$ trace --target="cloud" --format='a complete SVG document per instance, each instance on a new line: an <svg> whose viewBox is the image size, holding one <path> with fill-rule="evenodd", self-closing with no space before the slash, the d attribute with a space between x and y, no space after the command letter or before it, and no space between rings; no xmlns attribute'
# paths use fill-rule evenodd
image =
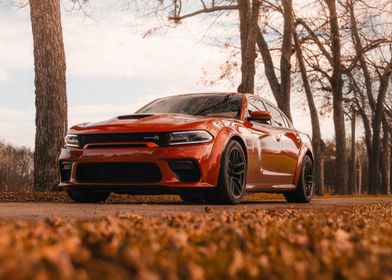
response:
<svg viewBox="0 0 392 280"><path fill-rule="evenodd" d="M151 94L145 96L140 98L133 103L120 105L118 104L111 104L89 105L82 105L70 106L69 111L69 126L81 123L88 122L96 122L112 118L121 115L131 114L135 112L142 107L152 101L156 99L170 95L173 95L173 93L169 94L170 90L166 90L159 93ZM177 91L173 90L173 92L177 92L180 93L185 91Z"/></svg>
<svg viewBox="0 0 392 280"><path fill-rule="evenodd" d="M0 82L5 81L7 78L7 73L4 69L0 69Z"/></svg>
<svg viewBox="0 0 392 280"><path fill-rule="evenodd" d="M141 33L131 27L131 23L137 20L129 14L119 13L113 17L101 19L98 23L88 19L80 25L80 18L65 18L64 23L64 34L67 57L68 71L69 75L90 76L120 76L157 81L169 84L178 84L183 85L196 84L202 76L202 67L218 65L225 59L219 48L199 44L197 38L193 38L189 31L182 27L169 30L165 35L159 34L143 39ZM193 25L194 30L200 30L200 25Z"/></svg>
<svg viewBox="0 0 392 280"><path fill-rule="evenodd" d="M24 10L17 13L12 12L6 13L4 12L0 13L0 40L1 44L0 53L0 82L4 82L12 75L16 72L28 69L33 69L33 59L31 26L27 16L29 11Z"/></svg>

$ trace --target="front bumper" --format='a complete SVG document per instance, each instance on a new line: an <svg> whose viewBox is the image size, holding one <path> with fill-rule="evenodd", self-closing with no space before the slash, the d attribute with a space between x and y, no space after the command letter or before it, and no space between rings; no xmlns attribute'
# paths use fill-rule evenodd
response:
<svg viewBox="0 0 392 280"><path fill-rule="evenodd" d="M127 148L97 148L91 149L63 148L59 159L60 165L65 162L71 163L70 177L69 180L60 182L60 187L68 189L88 189L132 193L163 193L184 190L190 190L194 188L212 188L217 185L219 170L219 159L213 151L214 142L202 144L177 146L169 147L162 147L151 145L147 147ZM77 171L78 165L87 163L155 163L159 168L162 175L160 181L152 184L148 183L137 183L79 182L77 176ZM197 164L200 174L199 181L187 182L179 179L168 163L172 160L190 160Z"/></svg>

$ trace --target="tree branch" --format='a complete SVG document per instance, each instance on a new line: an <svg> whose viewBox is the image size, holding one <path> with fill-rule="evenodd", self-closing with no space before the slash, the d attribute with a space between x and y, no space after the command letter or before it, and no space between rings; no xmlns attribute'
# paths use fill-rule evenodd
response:
<svg viewBox="0 0 392 280"><path fill-rule="evenodd" d="M169 20L172 20L176 22L180 22L182 20L186 18L192 17L200 14L209 13L220 11L238 10L238 5L226 5L222 6L214 6L209 8L205 8L200 10L195 11L191 13L180 16L175 16L169 17Z"/></svg>

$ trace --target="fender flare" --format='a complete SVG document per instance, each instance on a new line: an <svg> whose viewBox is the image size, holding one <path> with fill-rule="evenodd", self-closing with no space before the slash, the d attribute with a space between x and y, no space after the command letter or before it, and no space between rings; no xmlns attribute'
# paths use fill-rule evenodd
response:
<svg viewBox="0 0 392 280"><path fill-rule="evenodd" d="M232 129L226 127L221 130L217 135L214 140L214 144L209 158L210 164L212 163L211 167L208 174L208 181L216 185L218 182L222 155L228 144L231 140L235 140L239 142L243 149L246 157L246 161L248 162L248 155L246 143L239 133Z"/></svg>
<svg viewBox="0 0 392 280"><path fill-rule="evenodd" d="M303 160L305 156L305 155L309 155L313 162L314 162L314 156L312 151L313 150L306 146L302 146L300 151L298 157L297 165L295 173L294 180L293 184L297 187L300 175L300 173L302 168Z"/></svg>

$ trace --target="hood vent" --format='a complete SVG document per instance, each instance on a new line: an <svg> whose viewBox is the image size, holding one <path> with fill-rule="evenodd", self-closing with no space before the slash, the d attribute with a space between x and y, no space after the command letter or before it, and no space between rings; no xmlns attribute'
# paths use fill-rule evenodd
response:
<svg viewBox="0 0 392 280"><path fill-rule="evenodd" d="M153 116L152 114L136 114L132 115L128 115L118 116L117 118L120 120L138 119L140 119L148 117Z"/></svg>

